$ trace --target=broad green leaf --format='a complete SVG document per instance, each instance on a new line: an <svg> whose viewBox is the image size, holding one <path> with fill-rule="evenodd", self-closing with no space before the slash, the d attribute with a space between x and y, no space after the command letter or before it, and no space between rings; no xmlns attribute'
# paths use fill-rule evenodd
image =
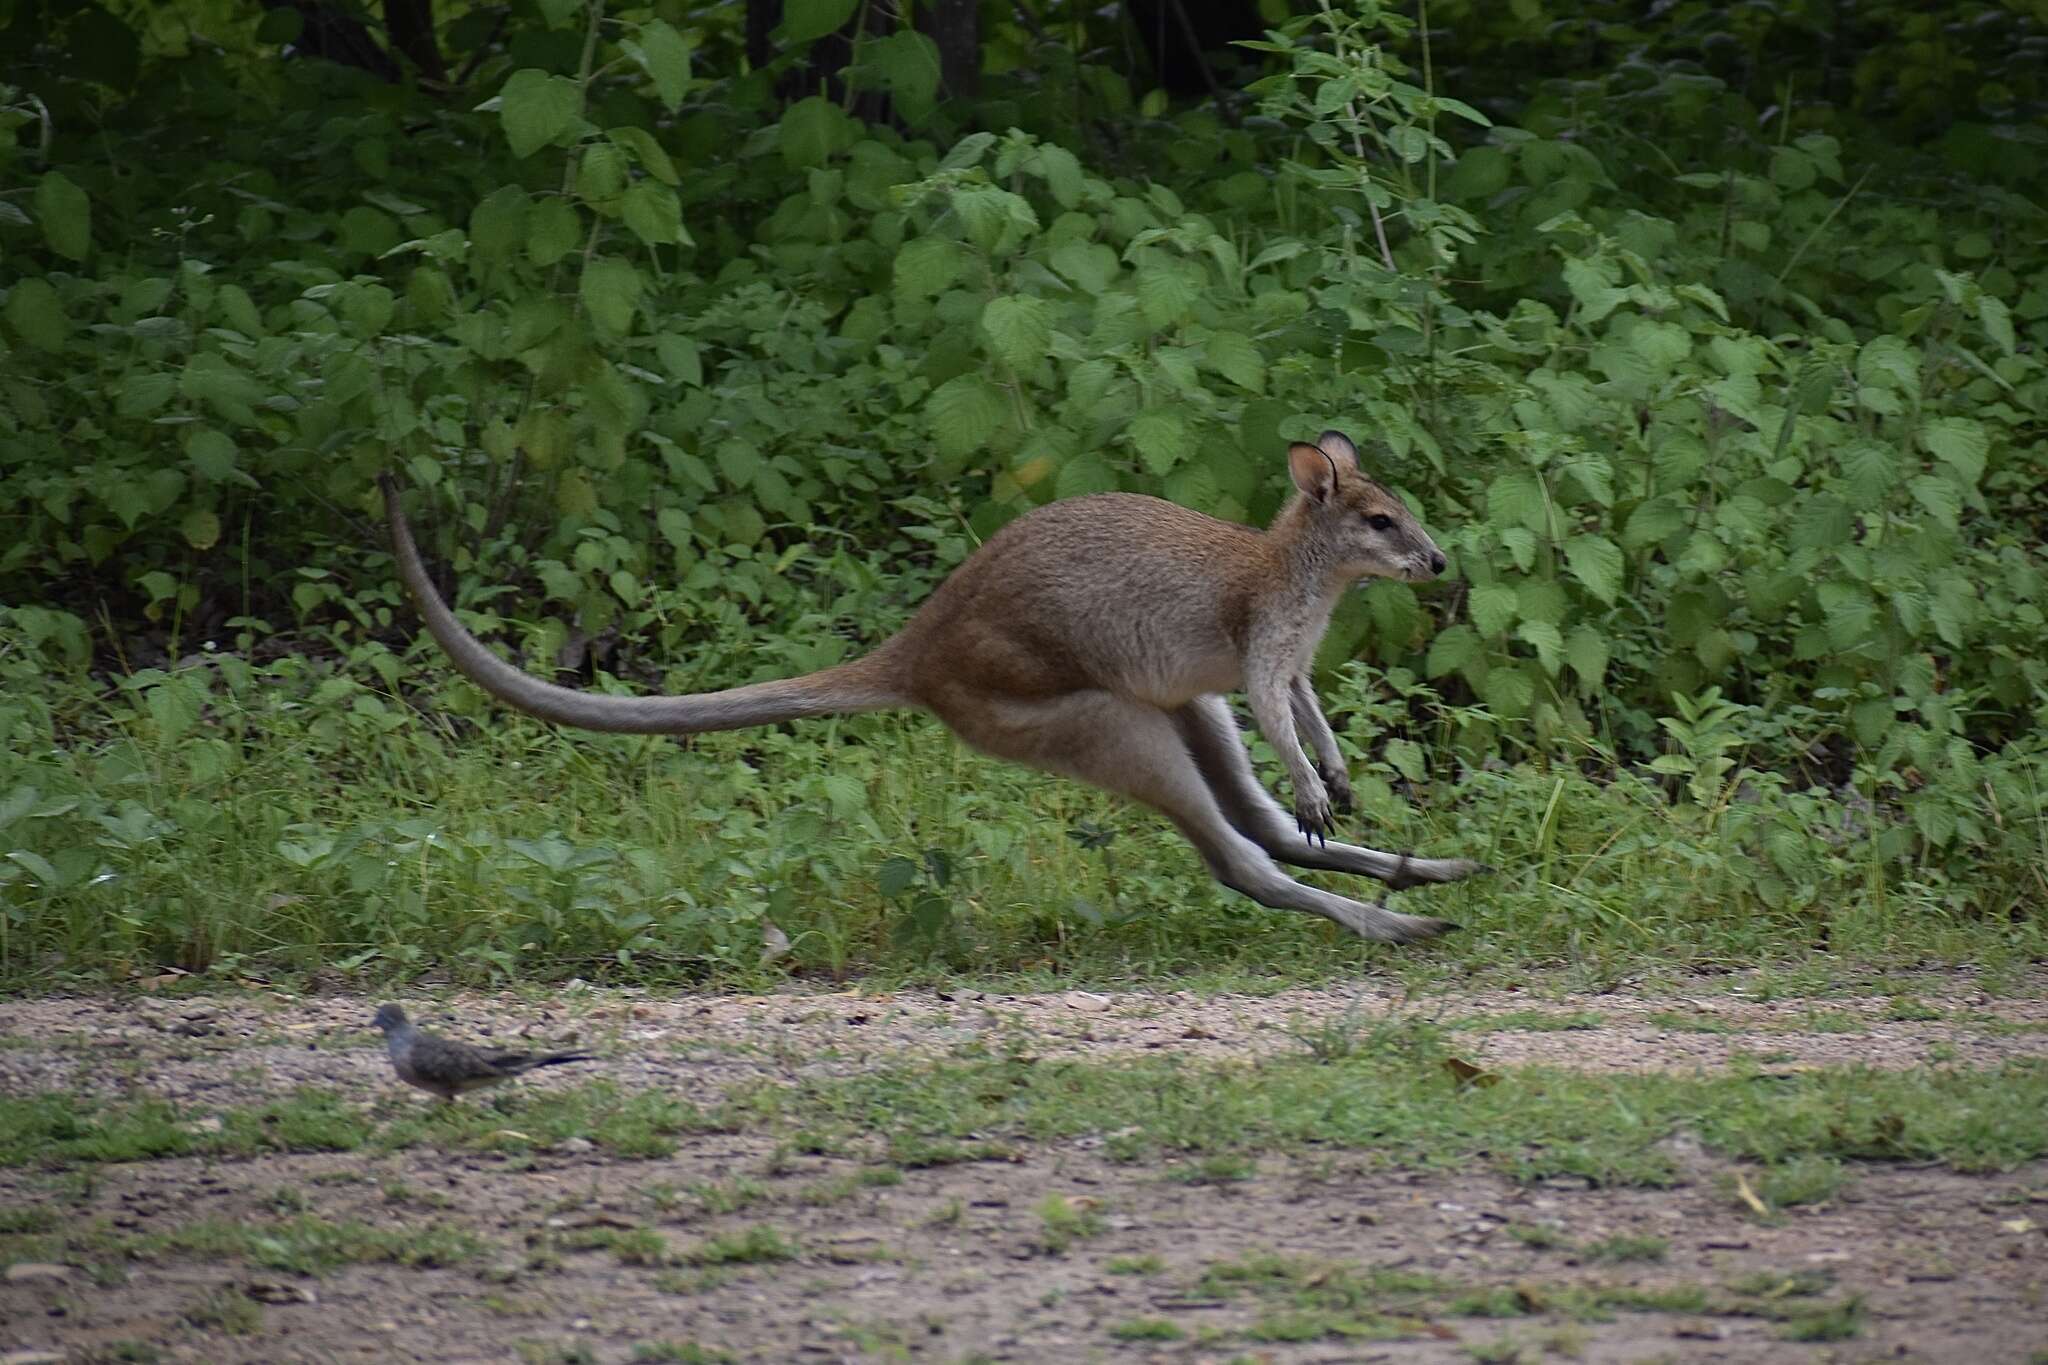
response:
<svg viewBox="0 0 2048 1365"><path fill-rule="evenodd" d="M1861 587L1833 582L1819 585L1817 596L1822 608L1826 632L1830 645L1837 650L1848 650L1858 647L1870 639L1878 621L1878 607Z"/></svg>
<svg viewBox="0 0 2048 1365"><path fill-rule="evenodd" d="M1518 569L1525 573L1530 572L1534 566L1537 547L1537 539L1533 532L1524 527L1516 526L1501 530L1497 535L1501 545L1508 550Z"/></svg>
<svg viewBox="0 0 2048 1365"><path fill-rule="evenodd" d="M471 214L469 225L471 244L478 254L488 260L506 260L526 245L529 220L533 205L531 197L518 185L504 185L493 191L478 202Z"/></svg>
<svg viewBox="0 0 2048 1365"><path fill-rule="evenodd" d="M942 237L926 236L911 239L899 248L893 262L893 287L898 296L914 299L935 296L950 288L960 277L969 263L968 253L958 242Z"/></svg>
<svg viewBox="0 0 2048 1365"><path fill-rule="evenodd" d="M858 127L835 103L820 96L811 96L788 107L777 126L778 144L786 165L793 169L822 165L833 153L849 145L858 135Z"/></svg>
<svg viewBox="0 0 2048 1365"><path fill-rule="evenodd" d="M1898 483L1902 472L1898 452L1890 444L1871 438L1857 438L1843 448L1840 458L1847 490L1856 506L1867 509L1877 507Z"/></svg>
<svg viewBox="0 0 2048 1365"><path fill-rule="evenodd" d="M1184 417L1178 412L1171 410L1156 410L1139 415L1129 426L1129 438L1148 471L1157 477L1163 475L1183 459L1189 449L1189 437Z"/></svg>
<svg viewBox="0 0 2048 1365"><path fill-rule="evenodd" d="M38 183L33 203L45 237L52 250L74 261L83 261L91 251L91 204L85 192L60 171L45 172Z"/></svg>
<svg viewBox="0 0 2048 1365"><path fill-rule="evenodd" d="M186 454L200 475L212 483L234 478L237 472L237 451L234 443L226 434L206 428L195 432L187 444Z"/></svg>
<svg viewBox="0 0 2048 1365"><path fill-rule="evenodd" d="M1032 368L1045 358L1050 338L1049 310L1044 300L1026 295L1004 295L990 299L981 312L981 325L995 355L1013 370L1023 371Z"/></svg>
<svg viewBox="0 0 2048 1365"><path fill-rule="evenodd" d="M1484 651L1484 645L1477 633L1468 624L1456 623L1442 630L1432 639L1425 663L1425 673L1432 678L1442 677L1457 671L1481 656Z"/></svg>
<svg viewBox="0 0 2048 1365"><path fill-rule="evenodd" d="M1564 645L1562 636L1557 626L1545 621L1524 621L1517 626L1516 635L1535 649L1541 665L1548 674L1555 678L1563 662Z"/></svg>
<svg viewBox="0 0 2048 1365"><path fill-rule="evenodd" d="M1933 475L1923 475L1910 480L1909 488L1914 498L1939 524L1948 529L1954 529L1959 522L1962 504L1960 492L1951 480Z"/></svg>
<svg viewBox="0 0 2048 1365"><path fill-rule="evenodd" d="M1921 429L1920 442L1927 451L1956 470L1967 484L1974 486L1983 474L1989 447L1989 437L1981 422L1965 417L1944 417L1931 420Z"/></svg>
<svg viewBox="0 0 2048 1365"><path fill-rule="evenodd" d="M1217 331L1209 334L1202 343L1203 354L1209 366L1222 376L1241 387L1256 393L1264 390L1266 370L1264 358L1254 343L1242 333L1231 331Z"/></svg>
<svg viewBox="0 0 2048 1365"><path fill-rule="evenodd" d="M1563 277L1577 305L1574 319L1581 325L1589 325L1605 317L1626 298L1626 291L1608 282L1605 264L1573 257L1563 264Z"/></svg>
<svg viewBox="0 0 2048 1365"><path fill-rule="evenodd" d="M1622 583L1624 560L1621 550L1603 535L1581 534L1572 537L1565 543L1564 550L1567 564L1573 576L1604 604L1612 605L1618 596Z"/></svg>
<svg viewBox="0 0 2048 1365"><path fill-rule="evenodd" d="M1579 680L1582 692L1597 691L1603 681L1610 656L1609 646L1604 636L1594 626L1582 625L1574 630L1565 645L1565 659Z"/></svg>
<svg viewBox="0 0 2048 1365"><path fill-rule="evenodd" d="M1548 524L1548 498L1535 472L1525 468L1512 468L1498 475L1489 483L1486 494L1488 521L1497 528L1518 524L1540 534Z"/></svg>
<svg viewBox="0 0 2048 1365"><path fill-rule="evenodd" d="M526 248L529 259L534 265L544 267L553 264L575 250L581 242L583 230L582 223L573 207L561 198L549 197L533 204L528 218Z"/></svg>
<svg viewBox="0 0 2048 1365"><path fill-rule="evenodd" d="M1917 393L1920 385L1920 358L1916 349L1908 342L1897 336L1887 334L1875 336L1863 346L1857 360L1856 370L1858 382L1866 386L1891 388L1902 393Z"/></svg>
<svg viewBox="0 0 2048 1365"><path fill-rule="evenodd" d="M1980 298L1978 311L1979 319L1989 337L2009 356L2017 353L2017 340L2009 308L2004 301L1988 293Z"/></svg>
<svg viewBox="0 0 2048 1365"><path fill-rule="evenodd" d="M1489 637L1501 634L1515 619L1519 595L1511 585L1491 584L1472 589L1467 606L1474 628L1483 636Z"/></svg>
<svg viewBox="0 0 2048 1365"><path fill-rule="evenodd" d="M1137 271L1136 289L1146 322L1156 329L1170 326L1183 318L1201 293L1200 271L1194 265L1151 251Z"/></svg>
<svg viewBox="0 0 2048 1365"><path fill-rule="evenodd" d="M203 551L212 548L219 540L221 532L221 523L216 513L207 509L191 509L180 522L181 533L189 544L195 549Z"/></svg>
<svg viewBox="0 0 2048 1365"><path fill-rule="evenodd" d="M514 155L522 158L559 139L577 126L581 97L575 82L531 67L516 71L507 79L500 98L499 114Z"/></svg>
<svg viewBox="0 0 2048 1365"><path fill-rule="evenodd" d="M1827 549L1848 542L1853 528L1853 517L1850 509L1840 498L1821 493L1807 500L1793 518L1791 541L1794 549Z"/></svg>
<svg viewBox="0 0 2048 1365"><path fill-rule="evenodd" d="M118 416L130 418L148 417L159 410L176 391L176 377L170 373L136 370L117 381L115 407Z"/></svg>
<svg viewBox="0 0 2048 1365"><path fill-rule="evenodd" d="M1038 149L1037 157L1038 169L1045 179L1050 193L1062 208L1073 209L1080 201L1084 187L1084 176L1080 163L1072 152L1063 147L1048 143Z"/></svg>
<svg viewBox="0 0 2048 1365"><path fill-rule="evenodd" d="M1487 199L1505 189L1510 180L1511 170L1507 153L1499 147L1481 144L1464 151L1441 183L1441 193L1446 200L1456 203L1471 203Z"/></svg>
<svg viewBox="0 0 2048 1365"><path fill-rule="evenodd" d="M619 211L619 200L626 186L630 170L626 153L620 146L609 141L588 142L581 148L577 163L576 190L584 202L606 217L616 216Z"/></svg>
<svg viewBox="0 0 2048 1365"><path fill-rule="evenodd" d="M1099 455L1089 452L1063 461L1054 480L1054 495L1060 499L1101 492L1117 491L1119 484L1115 472Z"/></svg>
<svg viewBox="0 0 2048 1365"><path fill-rule="evenodd" d="M1489 670L1479 691L1488 708L1498 717L1512 719L1526 715L1533 704L1536 694L1536 682L1522 666L1497 664Z"/></svg>
<svg viewBox="0 0 2048 1365"><path fill-rule="evenodd" d="M689 90L691 46L672 25L660 18L641 23L634 43L626 45L653 81L659 98L671 113L675 112Z"/></svg>
<svg viewBox="0 0 2048 1365"><path fill-rule="evenodd" d="M891 34L866 40L861 49L863 58L880 72L888 86L892 106L899 117L914 127L923 124L934 108L941 75L938 49L932 38L906 25Z"/></svg>
<svg viewBox="0 0 2048 1365"><path fill-rule="evenodd" d="M1054 271L1075 285L1085 294L1096 295L1104 291L1116 277L1120 267L1116 253L1109 247L1100 243L1075 240L1062 243L1050 254L1049 263Z"/></svg>
<svg viewBox="0 0 2048 1365"><path fill-rule="evenodd" d="M621 219L643 242L651 245L665 245L685 241L677 194L666 186L643 181L633 185L626 191L622 201Z"/></svg>
<svg viewBox="0 0 2048 1365"><path fill-rule="evenodd" d="M784 0L782 21L771 36L776 43L787 46L807 44L838 30L850 20L859 4L859 0Z"/></svg>
<svg viewBox="0 0 2048 1365"><path fill-rule="evenodd" d="M938 387L926 401L925 410L936 443L941 453L950 457L964 456L983 446L999 429L1008 413L1008 405L1004 394L980 374L972 372L956 376Z"/></svg>
<svg viewBox="0 0 2048 1365"><path fill-rule="evenodd" d="M592 320L601 331L617 336L629 331L643 291L643 282L640 272L630 263L614 257L599 257L586 266L581 277L581 298Z"/></svg>
<svg viewBox="0 0 2048 1365"><path fill-rule="evenodd" d="M693 387L701 387L703 379L699 345L694 339L665 332L656 339L656 351L663 365L674 378Z"/></svg>
<svg viewBox="0 0 2048 1365"><path fill-rule="evenodd" d="M678 186L680 178L672 160L666 151L648 130L633 125L624 125L607 131L612 141L627 149L650 176L666 185Z"/></svg>
<svg viewBox="0 0 2048 1365"><path fill-rule="evenodd" d="M71 324L56 290L44 279L33 275L18 279L9 289L5 312L6 321L23 340L42 351L61 350L70 334Z"/></svg>
<svg viewBox="0 0 2048 1365"><path fill-rule="evenodd" d="M180 388L187 397L207 403L216 413L239 425L252 426L257 424L252 406L264 396L264 388L220 353L203 352L191 357L180 376Z"/></svg>
<svg viewBox="0 0 2048 1365"><path fill-rule="evenodd" d="M1622 535L1623 544L1630 550L1638 550L1662 541L1687 525L1688 512L1673 495L1662 495L1642 503L1630 514Z"/></svg>

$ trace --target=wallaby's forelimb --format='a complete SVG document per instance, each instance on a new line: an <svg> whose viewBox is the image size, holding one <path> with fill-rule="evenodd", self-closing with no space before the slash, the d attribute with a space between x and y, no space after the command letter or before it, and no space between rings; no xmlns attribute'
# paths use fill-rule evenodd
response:
<svg viewBox="0 0 2048 1365"><path fill-rule="evenodd" d="M1336 842L1307 845L1294 829L1292 818L1258 781L1228 704L1218 695L1196 699L1175 713L1175 720L1192 757L1225 816L1238 831L1278 860L1301 867L1366 875L1386 883L1394 891L1422 884L1451 882L1491 869L1469 859L1424 859Z"/></svg>
<svg viewBox="0 0 2048 1365"><path fill-rule="evenodd" d="M498 699L549 721L598 731L683 734L735 729L806 717L864 712L908 705L894 683L892 663L883 651L808 675L700 694L626 697L580 691L545 682L498 658L457 620L431 581L400 507L396 486L388 476L380 476L399 572L432 636L466 677Z"/></svg>
<svg viewBox="0 0 2048 1365"><path fill-rule="evenodd" d="M1354 797L1345 762L1327 718L1323 715L1309 679L1305 674L1296 674L1290 682L1290 701L1297 726L1315 761L1317 772L1324 782L1333 806L1338 812L1349 813L1353 808Z"/></svg>

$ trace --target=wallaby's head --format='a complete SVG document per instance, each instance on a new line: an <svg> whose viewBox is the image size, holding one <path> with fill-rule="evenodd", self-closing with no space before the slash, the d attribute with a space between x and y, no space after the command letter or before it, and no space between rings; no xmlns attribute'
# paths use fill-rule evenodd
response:
<svg viewBox="0 0 2048 1365"><path fill-rule="evenodd" d="M1353 578L1382 577L1414 581L1432 580L1446 569L1446 559L1400 498L1361 472L1354 444L1343 433L1324 430L1315 445L1294 442L1289 449L1290 476L1303 495L1304 531L1319 552L1330 557L1337 571Z"/></svg>

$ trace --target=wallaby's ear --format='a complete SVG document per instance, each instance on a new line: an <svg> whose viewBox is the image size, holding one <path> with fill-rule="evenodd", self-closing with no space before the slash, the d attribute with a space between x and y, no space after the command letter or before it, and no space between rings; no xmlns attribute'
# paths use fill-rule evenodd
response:
<svg viewBox="0 0 2048 1365"><path fill-rule="evenodd" d="M1359 468L1358 455L1355 445L1344 433L1334 430L1326 430L1318 438L1318 447L1335 461L1355 472Z"/></svg>
<svg viewBox="0 0 2048 1365"><path fill-rule="evenodd" d="M1289 469L1291 477L1297 488L1316 502L1326 501L1334 491L1338 477L1337 464L1326 451L1315 446L1297 442L1289 446Z"/></svg>

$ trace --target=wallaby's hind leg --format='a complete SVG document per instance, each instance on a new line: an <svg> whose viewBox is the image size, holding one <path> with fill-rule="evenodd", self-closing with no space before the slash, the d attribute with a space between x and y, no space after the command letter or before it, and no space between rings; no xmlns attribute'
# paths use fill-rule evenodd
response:
<svg viewBox="0 0 2048 1365"><path fill-rule="evenodd" d="M1469 859L1423 859L1340 843L1314 844L1300 836L1293 817L1259 784L1228 706L1221 696L1202 696L1172 713L1177 728L1226 818L1235 828L1274 857L1296 866L1369 875L1398 890L1421 884L1449 882L1490 869Z"/></svg>
<svg viewBox="0 0 2048 1365"><path fill-rule="evenodd" d="M1229 822L1167 712L1105 692L1086 690L1043 699L993 699L979 695L952 707L942 694L925 700L962 739L985 752L1073 777L1144 803L1166 814L1195 846L1216 879L1269 908L1298 910L1328 918L1366 939L1398 943L1427 938L1454 927L1442 920L1398 914L1379 905L1347 899L1294 881Z"/></svg>

